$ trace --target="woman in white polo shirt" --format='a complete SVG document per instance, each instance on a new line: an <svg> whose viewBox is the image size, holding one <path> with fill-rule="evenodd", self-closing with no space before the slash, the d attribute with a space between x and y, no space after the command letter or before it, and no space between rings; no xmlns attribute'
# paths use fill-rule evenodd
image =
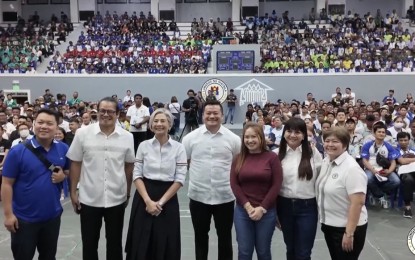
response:
<svg viewBox="0 0 415 260"><path fill-rule="evenodd" d="M315 183L322 160L321 155L315 147L310 145L307 134L307 129L306 124L301 118L290 118L285 124L279 149L273 151L277 153L281 162L283 171L283 180L279 195L277 202L277 213L286 246L286 255L287 259L302 259L307 260L311 259L312 249L314 245L318 222L318 214L315 190Z"/></svg>
<svg viewBox="0 0 415 260"><path fill-rule="evenodd" d="M337 260L342 259L357 260L364 246L367 227L367 212L365 206L365 199L367 187L367 177L365 173L353 157L348 154L347 148L350 141L350 136L346 129L342 127L334 127L323 134L325 152L327 156L323 161L322 167L316 183L317 202L320 216L321 228L323 233L332 259Z"/></svg>
<svg viewBox="0 0 415 260"><path fill-rule="evenodd" d="M167 109L161 108L154 111L150 118L150 129L155 133L154 138L145 141L140 144L137 151L135 167L133 173L133 180L137 191L134 196L132 207L125 251L127 260L153 259L166 260L180 260L181 256L180 229L180 217L177 191L183 186L187 169L187 159L185 150L182 144L170 138L168 133L173 124L173 116Z"/></svg>

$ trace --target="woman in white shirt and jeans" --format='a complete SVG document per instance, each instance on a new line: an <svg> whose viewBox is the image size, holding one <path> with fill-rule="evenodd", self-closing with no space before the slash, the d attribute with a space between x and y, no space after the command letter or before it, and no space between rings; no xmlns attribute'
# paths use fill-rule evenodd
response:
<svg viewBox="0 0 415 260"><path fill-rule="evenodd" d="M168 108L174 117L174 121L173 128L174 130L169 133L172 135L173 135L179 131L180 125L180 119L181 105L179 104L176 96L173 96L171 99L170 104L168 104Z"/></svg>
<svg viewBox="0 0 415 260"><path fill-rule="evenodd" d="M279 156L283 170L283 181L277 202L277 209L278 219L283 235L286 246L286 254L287 260L296 259L311 259L311 254L317 230L318 216L317 206L315 192L315 182L322 160L321 155L314 145L310 145L307 134L307 130L305 122L299 118L292 118L285 123L279 150L274 150Z"/></svg>

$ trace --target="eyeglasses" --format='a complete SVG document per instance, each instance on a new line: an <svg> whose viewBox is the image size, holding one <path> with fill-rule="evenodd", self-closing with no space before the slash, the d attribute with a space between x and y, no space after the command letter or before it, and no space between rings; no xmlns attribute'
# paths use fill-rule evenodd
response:
<svg viewBox="0 0 415 260"><path fill-rule="evenodd" d="M116 111L114 110L99 109L99 110L98 112L102 115L108 114L109 115L115 115Z"/></svg>

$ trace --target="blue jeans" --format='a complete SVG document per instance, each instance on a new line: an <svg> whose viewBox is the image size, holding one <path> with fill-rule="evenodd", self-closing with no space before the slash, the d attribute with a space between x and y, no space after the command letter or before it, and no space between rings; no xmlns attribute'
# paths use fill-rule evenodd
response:
<svg viewBox="0 0 415 260"><path fill-rule="evenodd" d="M396 173L394 172L393 172L387 176L388 180L383 182L379 182L375 175L371 172L368 170L365 171L368 179L368 189L372 194L374 197L378 198L382 197L385 193L389 194L393 191L398 188L400 184L400 180Z"/></svg>
<svg viewBox="0 0 415 260"><path fill-rule="evenodd" d="M230 116L230 122L233 123L234 115L235 111L235 107L233 106L234 107L229 107L228 105L228 109L225 117L225 123L227 122L229 114Z"/></svg>
<svg viewBox="0 0 415 260"><path fill-rule="evenodd" d="M252 221L243 206L237 205L234 214L234 222L238 245L238 260L251 260L255 248L258 260L271 260L271 243L273 234L275 229L276 219L276 209L274 208L268 210L259 221Z"/></svg>
<svg viewBox="0 0 415 260"><path fill-rule="evenodd" d="M317 229L318 215L316 199L292 199L281 197L278 198L277 205L278 217L283 234L284 241L286 245L286 256L287 260L300 260L311 259L311 255Z"/></svg>

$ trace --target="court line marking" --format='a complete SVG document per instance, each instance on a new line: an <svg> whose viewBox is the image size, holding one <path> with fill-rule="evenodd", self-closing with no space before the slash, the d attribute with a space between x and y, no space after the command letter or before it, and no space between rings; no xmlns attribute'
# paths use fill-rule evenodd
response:
<svg viewBox="0 0 415 260"><path fill-rule="evenodd" d="M371 242L369 239L366 239L370 246L374 249L375 249L375 250L380 256L383 260L387 260L380 251L380 248L375 247Z"/></svg>

